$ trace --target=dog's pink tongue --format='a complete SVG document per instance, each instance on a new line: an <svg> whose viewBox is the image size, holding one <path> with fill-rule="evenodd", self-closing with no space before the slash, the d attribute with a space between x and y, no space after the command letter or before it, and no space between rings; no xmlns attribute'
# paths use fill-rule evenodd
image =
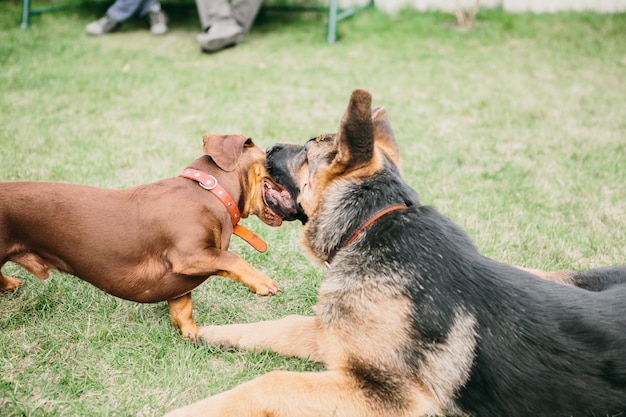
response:
<svg viewBox="0 0 626 417"><path fill-rule="evenodd" d="M290 194L287 190L284 190L278 193L280 197L278 200L281 205L286 211L291 212L295 212L295 205L293 200Z"/></svg>
<svg viewBox="0 0 626 417"><path fill-rule="evenodd" d="M279 206L286 212L292 213L296 211L295 206L293 200L291 196L287 190L280 191L274 188L269 188L265 190L265 195L266 199Z"/></svg>

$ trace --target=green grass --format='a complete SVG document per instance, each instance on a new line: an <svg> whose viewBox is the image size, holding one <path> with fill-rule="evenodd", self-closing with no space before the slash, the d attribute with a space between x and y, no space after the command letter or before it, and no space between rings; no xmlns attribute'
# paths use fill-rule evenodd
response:
<svg viewBox="0 0 626 417"><path fill-rule="evenodd" d="M340 24L340 41L334 45L325 44L325 26L321 14L263 13L244 44L215 55L200 54L194 38L200 26L193 7L164 6L171 16L171 32L159 39L149 35L144 21L134 20L117 33L97 40L83 34L85 24L101 15L107 5L95 4L34 17L28 30L19 30L19 3L0 1L0 179L61 181L120 188L174 176L200 154L202 133L245 133L263 147L275 142L301 142L320 133L335 132L351 91L358 86L372 91L375 105L386 105L401 149L405 179L419 191L423 203L431 204L466 228L484 253L499 260L536 268L585 268L626 262L626 15L563 14L543 15L511 15L482 10L471 32L451 28L453 17L447 14L403 12L393 18L371 10ZM185 342L169 323L166 304L140 305L116 299L75 278L59 274L42 283L12 263L4 271L24 278L24 286L13 294L0 294L0 416L152 416L226 389L273 369L316 370L316 365L267 353L223 352ZM258 254L233 237L233 250L280 282L285 292L274 298L259 298L233 282L216 277L194 291L195 320L201 324L242 322L281 317L289 313L309 314L324 270L312 268L297 246L300 227L294 223L274 230L251 218L245 222L270 244L268 254Z"/></svg>

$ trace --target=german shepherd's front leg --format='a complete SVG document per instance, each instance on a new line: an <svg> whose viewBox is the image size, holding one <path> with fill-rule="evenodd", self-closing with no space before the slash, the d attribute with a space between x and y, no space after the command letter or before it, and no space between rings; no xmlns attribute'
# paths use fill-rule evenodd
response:
<svg viewBox="0 0 626 417"><path fill-rule="evenodd" d="M316 373L305 373L278 371L273 371L238 386L233 389L168 413L165 417L264 417L268 416L279 417L321 417L325 416L344 417L367 417L380 416L380 410L373 410L367 406L368 402L363 393L356 385L353 379L344 374L334 371L328 371Z"/></svg>
<svg viewBox="0 0 626 417"><path fill-rule="evenodd" d="M323 356L319 348L320 327L317 317L291 315L278 320L267 321L254 323L202 327L197 334L198 341L224 349L230 349L235 348L245 350L269 350L283 355L294 356L315 361L324 362Z"/></svg>

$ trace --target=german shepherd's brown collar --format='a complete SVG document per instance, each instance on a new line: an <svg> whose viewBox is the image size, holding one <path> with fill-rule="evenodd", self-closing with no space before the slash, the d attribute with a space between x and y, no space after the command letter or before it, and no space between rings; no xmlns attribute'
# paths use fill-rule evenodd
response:
<svg viewBox="0 0 626 417"><path fill-rule="evenodd" d="M557 274L553 279L574 285L564 285L482 256L464 231L433 208L419 204L417 193L402 180L399 170L399 152L384 108L371 109L371 97L365 90L355 90L337 133L312 139L303 146L277 145L267 150L267 170L282 187L265 188L274 199L273 209L285 217L305 219L302 242L313 260L322 263L330 251L374 210L393 204L408 206L380 217L337 252L319 289L319 299L312 317L292 316L269 322L203 327L197 336L209 344L253 350L263 348L325 363L327 370L319 373L271 372L226 392L172 412L171 416L264 416L413 417L436 414L490 416L607 416L626 412L626 266L584 272Z"/></svg>

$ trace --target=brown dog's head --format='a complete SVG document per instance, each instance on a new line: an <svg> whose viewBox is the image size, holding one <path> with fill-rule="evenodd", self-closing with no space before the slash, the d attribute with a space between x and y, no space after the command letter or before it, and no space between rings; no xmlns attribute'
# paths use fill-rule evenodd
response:
<svg viewBox="0 0 626 417"><path fill-rule="evenodd" d="M255 144L251 139L241 135L228 135L206 134L203 138L203 150L221 170L227 173L234 172L238 175L222 175L220 179L227 189L241 189L241 196L243 200L242 219L252 214L258 216L262 221L271 226L281 226L284 217L272 209L265 203L264 194L264 188L277 188L267 172L265 165L265 152ZM237 200L237 196L232 196Z"/></svg>
<svg viewBox="0 0 626 417"><path fill-rule="evenodd" d="M365 90L357 89L352 94L338 133L322 135L308 141L304 146L285 144L272 145L267 150L266 166L270 175L281 186L277 188L266 188L265 193L268 205L287 220L298 219L304 223L315 215L327 196L326 190L334 181L352 181L371 176L382 169L385 164L391 165L395 171L399 171L399 151L386 111L382 106L371 110L371 95Z"/></svg>

